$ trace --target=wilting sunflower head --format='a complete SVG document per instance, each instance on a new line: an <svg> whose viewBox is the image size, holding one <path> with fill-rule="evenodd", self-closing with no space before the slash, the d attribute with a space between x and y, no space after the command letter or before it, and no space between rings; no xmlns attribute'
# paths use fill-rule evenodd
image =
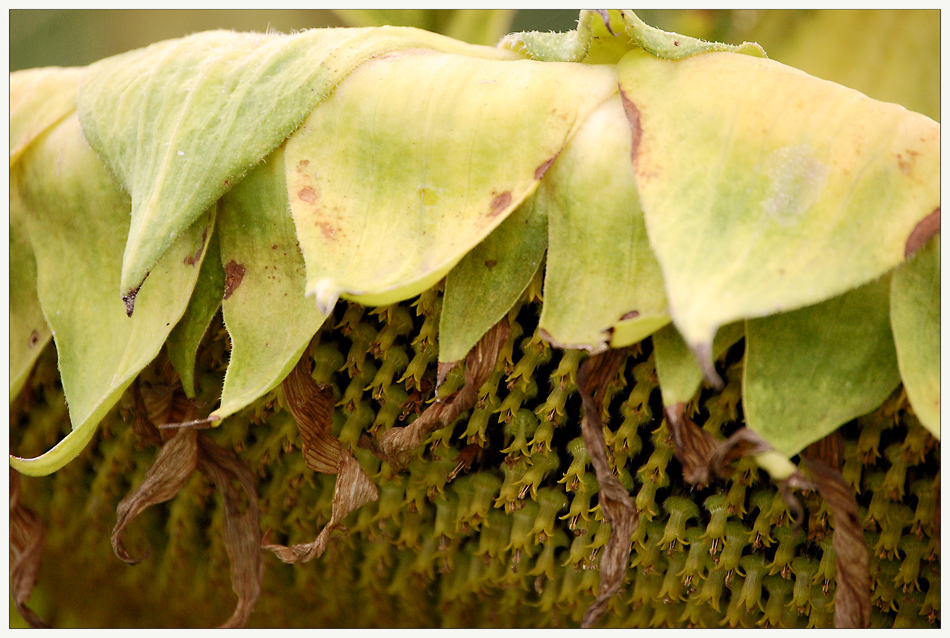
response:
<svg viewBox="0 0 950 638"><path fill-rule="evenodd" d="M630 11L583 11L574 32L511 34L489 48L402 26L315 30L288 35L208 32L159 43L76 69L39 69L11 75L11 422L11 588L16 609L32 625L202 624L296 626L933 626L939 620L939 126L932 119L771 61L759 46L710 43L649 27ZM126 570L89 552L111 530L112 551L126 563L148 562L154 571ZM115 589L140 596L95 603ZM238 603L226 598L225 564Z"/></svg>

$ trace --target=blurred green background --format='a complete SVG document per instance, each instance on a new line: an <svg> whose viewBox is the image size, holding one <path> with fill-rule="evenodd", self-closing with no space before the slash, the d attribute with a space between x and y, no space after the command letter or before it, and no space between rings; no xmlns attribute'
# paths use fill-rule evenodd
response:
<svg viewBox="0 0 950 638"><path fill-rule="evenodd" d="M940 42L940 16L937 10L695 10L641 10L637 12L648 24L700 38L736 43L751 39L760 43L772 58L815 75L853 87L877 99L899 103L939 120ZM574 10L10 10L10 70L47 66L79 66L157 41L212 29L284 32L326 26L368 26L378 24L416 26L475 43L493 44L505 33L524 30L565 31L574 28L578 12Z"/></svg>

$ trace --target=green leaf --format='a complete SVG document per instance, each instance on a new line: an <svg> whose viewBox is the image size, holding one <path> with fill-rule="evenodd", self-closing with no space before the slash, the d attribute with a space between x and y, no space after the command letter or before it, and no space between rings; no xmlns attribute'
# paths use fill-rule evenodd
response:
<svg viewBox="0 0 950 638"><path fill-rule="evenodd" d="M316 295L318 306L327 314L341 294L365 305L386 305L415 295L432 286L534 191L538 181L590 111L616 90L616 78L609 68L527 62L499 62L416 49L382 56L354 71L329 99L316 109L286 145L287 179L291 208L307 269L307 292Z"/></svg>
<svg viewBox="0 0 950 638"><path fill-rule="evenodd" d="M37 277L35 260L24 218L25 212L15 184L11 183L10 196L9 274L10 334L10 401L14 400L25 384L37 359L52 337L51 330L45 319L36 290Z"/></svg>
<svg viewBox="0 0 950 638"><path fill-rule="evenodd" d="M231 356L223 387L221 405L211 416L223 418L239 410L280 384L297 362L309 342L326 318L304 294L306 281L304 261L297 244L293 221L289 215L283 150L273 154L221 200L219 207L219 225L221 257L226 279L222 306L225 324L232 341Z"/></svg>
<svg viewBox="0 0 950 638"><path fill-rule="evenodd" d="M703 378L703 372L693 354L674 326L668 325L651 336L655 354L656 368L664 406L670 406L690 401L700 388ZM731 346L739 341L745 334L745 323L740 321L725 325L717 333L713 343L712 354L713 360L717 360L725 354Z"/></svg>
<svg viewBox="0 0 950 638"><path fill-rule="evenodd" d="M28 475L45 475L55 471L77 456L94 434L97 424L143 367L153 359L184 312L199 271L204 237L210 232L211 216L205 215L175 243L153 270L153 277L139 293L139 311L130 319L114 292L120 278L122 249L129 224L129 199L83 138L77 117L71 116L34 142L11 172L11 180L17 184L27 211L25 217L37 262L37 292L57 345L61 378L68 405L73 431L48 453L34 459L10 458L13 468Z"/></svg>
<svg viewBox="0 0 950 638"><path fill-rule="evenodd" d="M743 407L748 427L757 432L780 452L790 457L832 432L845 422L876 409L898 385L900 381L889 316L890 296L890 277L884 277L822 303L786 313L746 322L746 354L743 382Z"/></svg>
<svg viewBox="0 0 950 638"><path fill-rule="evenodd" d="M547 218L544 208L538 205L537 197L533 196L516 209L500 226L475 247L451 270L446 279L439 329L439 363L452 363L464 359L485 333L508 313L524 292L541 266L547 242Z"/></svg>
<svg viewBox="0 0 950 638"><path fill-rule="evenodd" d="M195 398L195 364L198 348L214 316L220 307L224 288L224 272L222 267L217 233L212 233L208 241L207 254L202 260L199 275L184 315L169 335L166 344L169 359L178 374L185 392L189 398Z"/></svg>
<svg viewBox="0 0 950 638"><path fill-rule="evenodd" d="M18 160L31 141L55 124L76 110L76 95L80 79L85 70L84 68L65 68L51 67L21 71L10 75L10 160L11 166Z"/></svg>
<svg viewBox="0 0 950 638"><path fill-rule="evenodd" d="M539 325L548 339L562 347L582 348L595 352L638 342L669 322L661 270L650 249L632 169L628 162L617 160L630 158L631 147L630 128L619 97L615 95L590 115L546 175L539 192L539 201L548 208L549 244L544 289L544 302Z"/></svg>
<svg viewBox="0 0 950 638"><path fill-rule="evenodd" d="M940 239L938 234L896 270L892 282L890 315L901 376L910 401L921 423L939 440L940 434Z"/></svg>
<svg viewBox="0 0 950 638"><path fill-rule="evenodd" d="M711 369L707 351L717 328L728 322L790 310L833 297L884 274L903 260L906 241L918 222L939 206L939 124L895 105L876 102L852 90L816 79L772 61L728 53L708 53L669 63L632 51L618 65L622 93L634 131L634 166L651 245L662 267L673 321L692 349L703 354L705 370Z"/></svg>
<svg viewBox="0 0 950 638"><path fill-rule="evenodd" d="M123 262L121 290L131 309L135 291L164 251L208 207L297 128L309 112L336 87L351 70L369 58L394 49L430 45L474 55L505 58L505 52L465 44L415 29L382 28L378 29L320 29L289 35L215 31L164 42L97 62L88 68L79 95L79 110L85 136L132 196L132 222Z"/></svg>

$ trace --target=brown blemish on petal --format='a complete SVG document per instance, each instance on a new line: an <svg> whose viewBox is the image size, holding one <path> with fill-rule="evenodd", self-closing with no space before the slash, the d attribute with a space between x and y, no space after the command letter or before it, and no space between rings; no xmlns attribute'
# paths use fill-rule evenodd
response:
<svg viewBox="0 0 950 638"><path fill-rule="evenodd" d="M900 153L896 154L898 165L904 175L909 175L913 167L913 164L916 158L919 153L908 149L906 152L908 157L906 157Z"/></svg>
<svg viewBox="0 0 950 638"><path fill-rule="evenodd" d="M337 232L337 228L325 221L318 221L315 226L319 227L325 239L332 240Z"/></svg>
<svg viewBox="0 0 950 638"><path fill-rule="evenodd" d="M510 205L512 198L510 191L505 191L499 195L495 196L491 203L490 210L488 214L489 217L494 217L501 213L506 208Z"/></svg>
<svg viewBox="0 0 950 638"><path fill-rule="evenodd" d="M313 188L308 186L300 190L297 194L298 198L301 200L311 204L316 201L317 197L316 192Z"/></svg>
<svg viewBox="0 0 950 638"><path fill-rule="evenodd" d="M231 259L225 267L225 273L226 277L224 295L223 299L228 299L239 286L245 274L246 270L244 266Z"/></svg>
<svg viewBox="0 0 950 638"><path fill-rule="evenodd" d="M493 260L486 260L485 265L488 270L492 270L497 263L497 261L492 259Z"/></svg>
<svg viewBox="0 0 950 638"><path fill-rule="evenodd" d="M557 158L559 154L557 154L537 167L534 173L534 180L540 180Z"/></svg>
<svg viewBox="0 0 950 638"><path fill-rule="evenodd" d="M642 130L639 111L635 104L630 100L621 88L620 92L623 108L631 127L632 140L631 149L631 161L636 165L638 151L642 135Z"/></svg>
<svg viewBox="0 0 950 638"><path fill-rule="evenodd" d="M126 313L129 318L133 314L135 299L140 289L142 284L129 290L121 296L126 309ZM146 272L146 279L148 275Z"/></svg>
<svg viewBox="0 0 950 638"><path fill-rule="evenodd" d="M32 331L29 339L28 346L31 349L35 348L39 340L39 334L35 330Z"/></svg>
<svg viewBox="0 0 950 638"><path fill-rule="evenodd" d="M638 317L640 313L636 310L631 310L631 311L624 313L620 318L621 321L632 319Z"/></svg>
<svg viewBox="0 0 950 638"><path fill-rule="evenodd" d="M934 211L920 221L915 227L908 237L905 244L905 259L911 255L924 245L929 239L940 232L940 207L938 206Z"/></svg>
<svg viewBox="0 0 950 638"><path fill-rule="evenodd" d="M205 248L209 229L207 226L204 230L201 240L201 244L197 250L193 255L187 255L182 262L186 265L193 266L199 262L204 249Z"/></svg>
<svg viewBox="0 0 950 638"><path fill-rule="evenodd" d="M299 173L303 173L305 168L309 165L309 160L301 160L298 164L296 168L297 172Z"/></svg>

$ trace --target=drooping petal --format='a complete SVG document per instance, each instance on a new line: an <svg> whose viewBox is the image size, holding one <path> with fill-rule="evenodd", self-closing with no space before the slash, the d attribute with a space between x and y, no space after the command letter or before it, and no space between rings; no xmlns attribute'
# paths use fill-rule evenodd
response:
<svg viewBox="0 0 950 638"><path fill-rule="evenodd" d="M132 220L122 264L121 293L128 300L176 238L250 169L283 142L352 69L372 57L395 49L428 45L496 59L506 57L506 52L467 44L415 29L381 28L377 29L317 29L291 35L213 31L159 43L97 62L88 68L79 93L79 112L87 139L132 197Z"/></svg>
<svg viewBox="0 0 950 638"><path fill-rule="evenodd" d="M36 583L46 536L45 525L38 515L20 502L20 475L11 467L9 476L10 500L9 520L10 528L10 595L18 613L32 627L48 627L47 623L31 609L26 604Z"/></svg>
<svg viewBox="0 0 950 638"><path fill-rule="evenodd" d="M544 208L537 201L536 195L524 202L494 231L467 254L450 272L446 278L438 335L438 354L440 364L453 364L465 357L480 339L509 312L531 282L542 262L547 244L547 219Z"/></svg>
<svg viewBox="0 0 950 638"><path fill-rule="evenodd" d="M792 456L809 444L822 438L849 420L873 410L901 383L889 317L890 295L890 277L886 277L824 302L797 310L746 322L746 357L743 373L743 408L748 427L760 434L781 453Z"/></svg>
<svg viewBox="0 0 950 638"><path fill-rule="evenodd" d="M601 418L604 395L609 381L617 374L626 358L626 352L619 350L610 350L587 359L580 367L577 381L583 404L584 412L581 425L584 442L594 467L600 489L599 498L605 521L610 525L610 536L600 562L600 583L597 597L587 610L582 621L582 627L591 628L605 611L610 598L617 594L622 586L626 575L631 545L631 537L638 524L639 515L634 500L611 470L607 455Z"/></svg>
<svg viewBox="0 0 950 638"><path fill-rule="evenodd" d="M939 206L939 124L901 107L872 100L852 90L817 79L771 61L730 53L710 53L670 62L634 50L618 64L621 90L629 102L628 115L633 126L635 172L652 248L662 267L673 321L694 352L701 352L706 373L711 371L709 348L717 328L728 322L786 311L822 301L883 275L903 260L905 243L917 223Z"/></svg>
<svg viewBox="0 0 950 638"><path fill-rule="evenodd" d="M310 359L308 355L301 358L296 366L282 383L282 387L287 405L294 418L301 436L305 462L311 470L332 475L338 471L343 447L341 442L332 435L330 429L333 421L334 395L331 387L316 385L310 373Z"/></svg>
<svg viewBox="0 0 950 638"><path fill-rule="evenodd" d="M218 446L207 436L199 435L198 440L199 453L197 467L212 480L222 497L224 508L224 542L229 561L232 589L239 598L232 616L220 627L225 628L243 627L251 613L262 590L264 564L261 549L258 497L253 476L248 468L233 451L226 450Z"/></svg>
<svg viewBox="0 0 950 638"><path fill-rule="evenodd" d="M113 406L138 373L153 359L185 310L195 284L214 220L210 210L182 235L152 272L157 276L139 291L139 312L130 319L114 291L120 276L123 245L128 226L128 198L84 140L75 114L32 143L10 174L17 183L25 209L24 217L37 261L37 292L55 339L62 382L69 408L73 431L49 452L35 459L10 458L12 466L29 475L43 475L53 472L77 456L91 438L101 417Z"/></svg>
<svg viewBox="0 0 950 638"><path fill-rule="evenodd" d="M548 209L549 241L540 327L552 342L562 347L583 348L595 353L609 347L623 347L640 341L669 322L661 270L650 248L631 165L617 158L629 158L631 152L630 127L618 95L599 106L587 119L550 169L540 188L539 199Z"/></svg>
<svg viewBox="0 0 950 638"><path fill-rule="evenodd" d="M287 563L306 562L323 554L334 530L342 526L342 520L350 513L365 504L378 498L378 490L354 457L351 451L330 433L333 411L333 390L328 387L319 387L310 375L310 356L305 354L282 385L289 410L293 415L302 439L304 456L308 467L315 471L337 475L330 520L312 542L288 546L270 544L265 534L262 548L272 551L278 558Z"/></svg>
<svg viewBox="0 0 950 638"><path fill-rule="evenodd" d="M307 289L323 312L329 312L340 294L367 305L381 305L408 298L432 286L534 191L543 174L592 109L617 90L612 69L522 61L500 62L416 49L387 54L357 68L307 119L286 145L287 179L291 208L307 269Z"/></svg>
<svg viewBox="0 0 950 638"><path fill-rule="evenodd" d="M837 469L803 455L802 464L812 474L815 486L832 513L834 528L832 541L836 557L836 588L834 622L836 628L865 628L869 626L871 613L871 595L870 554L861 522L858 506L853 491Z"/></svg>
<svg viewBox="0 0 950 638"><path fill-rule="evenodd" d="M901 377L916 415L924 426L936 437L940 438L940 349L933 346L940 342L940 238L936 236L895 271L891 284L890 316Z"/></svg>
<svg viewBox="0 0 950 638"><path fill-rule="evenodd" d="M219 202L221 262L231 275L222 304L224 320L232 342L232 351L223 387L221 404L212 416L223 418L246 406L281 383L297 362L312 337L326 318L305 295L305 270L289 208L284 171L283 153L272 154Z"/></svg>
<svg viewBox="0 0 950 638"><path fill-rule="evenodd" d="M388 430L379 437L377 452L395 468L405 467L408 462L410 453L423 444L426 437L433 432L449 425L463 412L474 407L478 392L496 366L499 355L508 337L509 325L507 321L502 320L483 336L466 358L465 367L465 384L459 391L429 406L417 419L407 426Z"/></svg>

